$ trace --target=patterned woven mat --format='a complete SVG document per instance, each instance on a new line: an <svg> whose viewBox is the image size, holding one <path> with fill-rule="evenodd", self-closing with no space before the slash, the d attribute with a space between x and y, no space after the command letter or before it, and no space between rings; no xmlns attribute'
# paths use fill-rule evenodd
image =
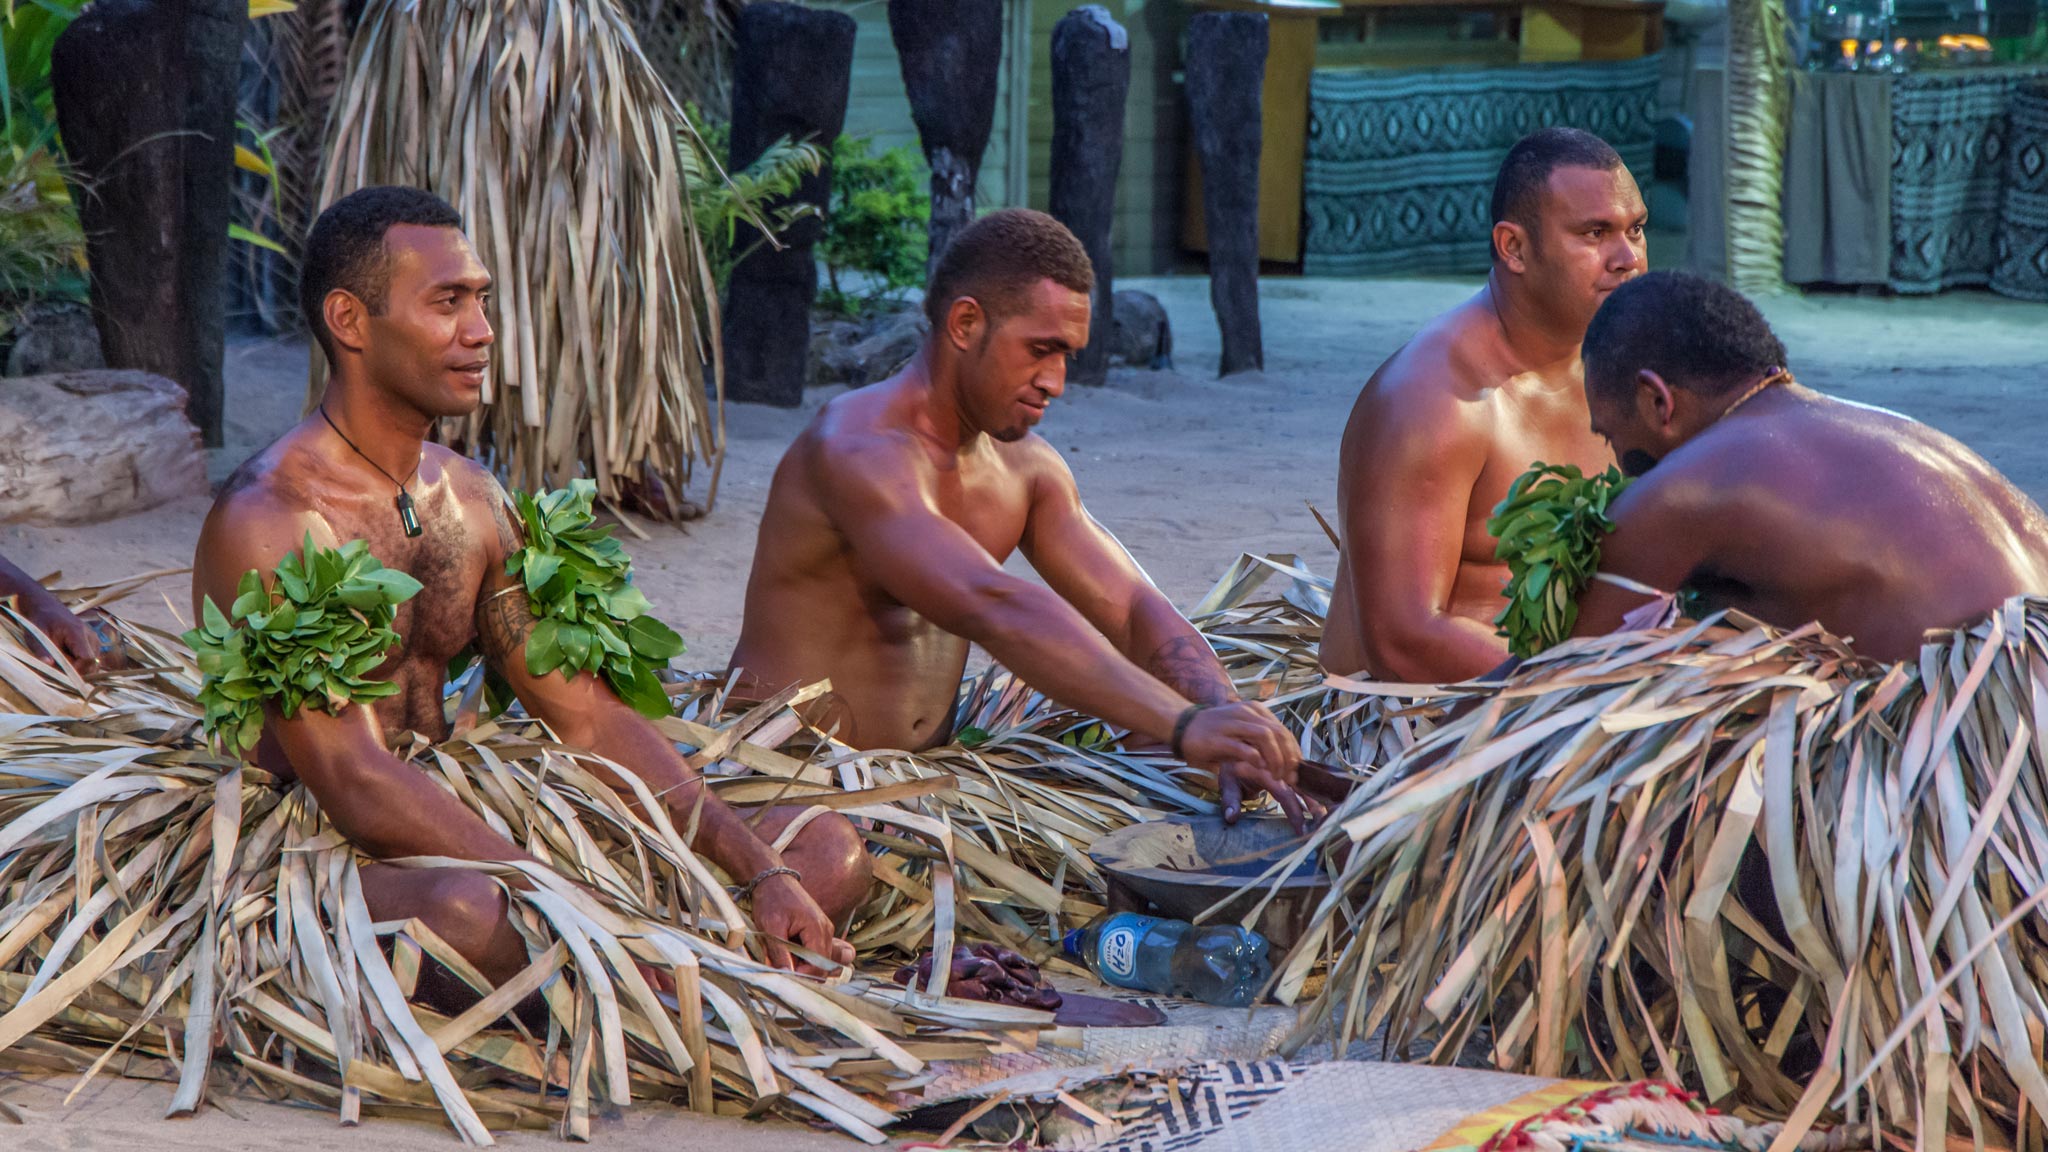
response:
<svg viewBox="0 0 2048 1152"><path fill-rule="evenodd" d="M1304 194L1304 270L1311 275L1455 274L1484 271L1490 263L1490 196L1498 167L1516 140L1540 127L1571 126L1595 133L1614 146L1642 186L1650 184L1655 150L1654 121L1660 60L1655 56L1625 62L1481 68L1316 71L1312 76Z"/></svg>
<svg viewBox="0 0 2048 1152"><path fill-rule="evenodd" d="M2035 66L1907 74L1896 79L1893 90L1892 253L1890 288L1900 293L1931 293L1958 286L1984 286L1992 280L2007 176L2008 106L2015 89L2026 81L2048 78L2048 66Z"/></svg>

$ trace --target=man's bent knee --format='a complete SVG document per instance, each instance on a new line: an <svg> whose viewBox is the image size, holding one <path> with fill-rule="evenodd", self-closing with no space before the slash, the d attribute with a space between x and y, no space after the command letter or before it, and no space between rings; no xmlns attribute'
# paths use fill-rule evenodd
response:
<svg viewBox="0 0 2048 1152"><path fill-rule="evenodd" d="M797 833L784 853L785 859L802 874L804 887L836 925L842 925L868 897L875 873L864 838L847 817L834 811L815 816Z"/></svg>

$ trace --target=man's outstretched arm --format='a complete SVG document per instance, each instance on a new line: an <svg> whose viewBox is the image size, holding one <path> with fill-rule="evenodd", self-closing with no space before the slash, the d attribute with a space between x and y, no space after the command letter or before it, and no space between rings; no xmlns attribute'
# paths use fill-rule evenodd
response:
<svg viewBox="0 0 2048 1152"><path fill-rule="evenodd" d="M1075 609L1131 662L1190 702L1210 706L1234 703L1240 698L1212 647L1146 575L1124 547L1087 512L1066 462L1048 449L1045 474L1034 482L1029 522L1021 545L1026 556L1062 599ZM1227 764L1218 776L1228 818L1234 819L1244 791L1269 790L1291 817L1300 820L1304 805L1295 789L1296 767L1291 754L1283 768L1271 773L1258 763ZM1258 705L1246 705L1263 716L1293 753L1292 737Z"/></svg>
<svg viewBox="0 0 2048 1152"><path fill-rule="evenodd" d="M565 744L591 752L635 774L663 804L677 830L688 837L695 828L692 844L743 885L765 876L753 890L755 922L765 935L770 962L791 967L791 960L781 941L795 941L816 954L849 964L855 959L852 947L837 938L830 918L795 875L773 872L786 866L780 852L762 839L742 816L715 796L671 741L594 675L555 672L536 677L527 670L526 641L537 622L523 587L503 573L502 563L494 566L478 608L479 643L487 664L501 674L531 714L545 722ZM632 789L600 763L592 768L631 801ZM510 526L501 522L501 529L509 541Z"/></svg>
<svg viewBox="0 0 2048 1152"><path fill-rule="evenodd" d="M1507 657L1507 646L1490 624L1451 612L1473 495L1490 451L1485 417L1479 406L1439 393L1410 389L1407 395L1380 403L1382 411L1356 441L1344 445L1354 471L1353 488L1343 494L1342 535L1369 672L1379 679L1418 683L1454 683L1482 674Z"/></svg>
<svg viewBox="0 0 2048 1152"><path fill-rule="evenodd" d="M950 632L976 642L1030 684L1063 703L1165 744L1173 739L1177 722L1194 701L1131 661L1058 592L1006 573L975 538L938 511L918 472L914 446L890 438L838 445L822 460L819 487L827 516L853 547L863 571L900 602ZM1218 707L1195 717L1181 741L1189 760L1214 771L1229 763L1251 764L1277 776L1293 769L1298 754L1284 730L1255 708Z"/></svg>
<svg viewBox="0 0 2048 1152"><path fill-rule="evenodd" d="M1665 594L1678 593L1709 558L1714 535L1713 512L1717 502L1695 491L1696 486L1674 473L1639 479L1615 501L1609 514L1616 527L1603 539L1598 571ZM1653 595L1594 578L1580 594L1573 636L1603 635L1621 629L1626 615L1653 599Z"/></svg>

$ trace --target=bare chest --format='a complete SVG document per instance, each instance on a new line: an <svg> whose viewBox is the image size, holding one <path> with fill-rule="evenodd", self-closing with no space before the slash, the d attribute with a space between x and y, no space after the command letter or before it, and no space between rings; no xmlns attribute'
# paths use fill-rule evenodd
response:
<svg viewBox="0 0 2048 1152"><path fill-rule="evenodd" d="M1019 547L1029 523L1028 481L1006 468L998 465L940 473L932 491L938 512L970 536L999 563L1005 562Z"/></svg>
<svg viewBox="0 0 2048 1152"><path fill-rule="evenodd" d="M407 680L432 675L436 692L446 664L474 638L474 611L496 541L488 522L480 524L452 495L435 493L420 501L418 515L423 532L417 537L406 536L390 503L378 502L331 517L337 537L365 539L382 565L407 573L423 585L420 592L398 607L393 624L401 640L386 669L391 678Z"/></svg>
<svg viewBox="0 0 2048 1152"><path fill-rule="evenodd" d="M1582 404L1535 411L1504 405L1487 461L1475 486L1468 512L1465 542L1466 559L1493 562L1495 541L1485 526L1514 483L1536 463L1574 465L1590 476L1605 470L1615 462L1611 451L1603 440L1591 432Z"/></svg>

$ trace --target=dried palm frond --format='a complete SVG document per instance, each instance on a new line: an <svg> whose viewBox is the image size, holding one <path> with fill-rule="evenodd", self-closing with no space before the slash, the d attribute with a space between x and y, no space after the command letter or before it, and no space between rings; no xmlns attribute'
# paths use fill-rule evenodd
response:
<svg viewBox="0 0 2048 1152"><path fill-rule="evenodd" d="M699 3L675 3L668 0L621 0L648 58L679 103L694 104L721 118L727 115L731 85L731 55L733 47L733 24L738 10L749 0L705 0Z"/></svg>
<svg viewBox="0 0 2048 1152"><path fill-rule="evenodd" d="M1440 711L1432 701L1447 692L1435 686L1375 682L1328 675L1321 668L1319 648L1333 584L1305 569L1295 556L1242 554L1189 616L1218 654L1242 697L1263 701L1295 732L1307 757L1364 771L1393 759L1426 732ZM1289 581L1278 597L1258 600L1251 597L1275 575Z"/></svg>
<svg viewBox="0 0 2048 1152"><path fill-rule="evenodd" d="M1791 79L1790 24L1784 0L1731 0L1725 86L1725 148L1726 224L1729 278L1743 292L1776 294L1784 291L1783 262L1784 225L1781 209L1784 159L1789 122Z"/></svg>
<svg viewBox="0 0 2048 1152"><path fill-rule="evenodd" d="M587 755L554 744L535 723L488 725L440 746L400 749L438 783L543 864L499 865L437 859L394 862L401 866L474 868L525 884L506 890L532 965L496 989L421 922L373 924L362 896L357 853L325 822L309 792L223 758L196 743L198 676L188 653L171 636L115 621L137 669L83 679L36 659L48 646L19 616L0 610L0 1064L164 1073L179 1080L173 1113L196 1108L221 1063L264 1091L334 1107L345 1121L375 1111L442 1112L467 1141L488 1144L491 1127L561 1125L570 1136L587 1137L591 1100L682 1099L700 1111L747 1112L774 1105L812 1113L870 1142L915 1095L928 1060L974 1059L1050 1024L1049 1013L922 995L864 976L826 985L770 969L755 956L753 932L710 866L692 851L644 790L633 805L591 773ZM977 859L946 830L872 792L850 809L948 871ZM482 1001L453 1019L407 1002L428 957L474 987ZM545 1004L546 1029L530 1033L502 1015L537 992ZM721 751L745 760L771 754L712 731ZM943 887L933 901L940 924L955 918Z"/></svg>
<svg viewBox="0 0 2048 1152"><path fill-rule="evenodd" d="M432 189L461 211L478 256L494 276L497 342L479 413L444 425L443 436L486 461L516 486L535 491L587 475L607 502L630 496L659 515L682 516L693 464L704 460L714 469L704 507L713 502L724 440L715 294L689 206L679 147L699 147L680 108L652 71L612 0L585 3L371 0L351 45L347 73L330 127L321 203L370 184L406 184ZM316 356L313 395L322 385Z"/></svg>
<svg viewBox="0 0 2048 1152"><path fill-rule="evenodd" d="M1500 1068L1545 1075L1658 1076L1700 1087L1712 1102L1790 1117L1794 1136L1828 1113L1918 1135L1917 1148L1941 1148L1950 1130L2038 1148L2048 1099L2041 1040L2048 1018L2048 745L2048 600L2022 598L1923 649L1919 661L1878 668L1814 626L1791 632L1722 621L1573 641L1534 659L1497 691L1470 691L1463 707L1358 790L1306 848L1331 868L1335 886L1279 978L1283 997L1297 996L1311 970L1328 963L1328 983L1306 1008L1296 1043L1333 1031L1344 1043L1387 1025L1391 1049L1433 1039L1438 1060L1485 1034Z"/></svg>

